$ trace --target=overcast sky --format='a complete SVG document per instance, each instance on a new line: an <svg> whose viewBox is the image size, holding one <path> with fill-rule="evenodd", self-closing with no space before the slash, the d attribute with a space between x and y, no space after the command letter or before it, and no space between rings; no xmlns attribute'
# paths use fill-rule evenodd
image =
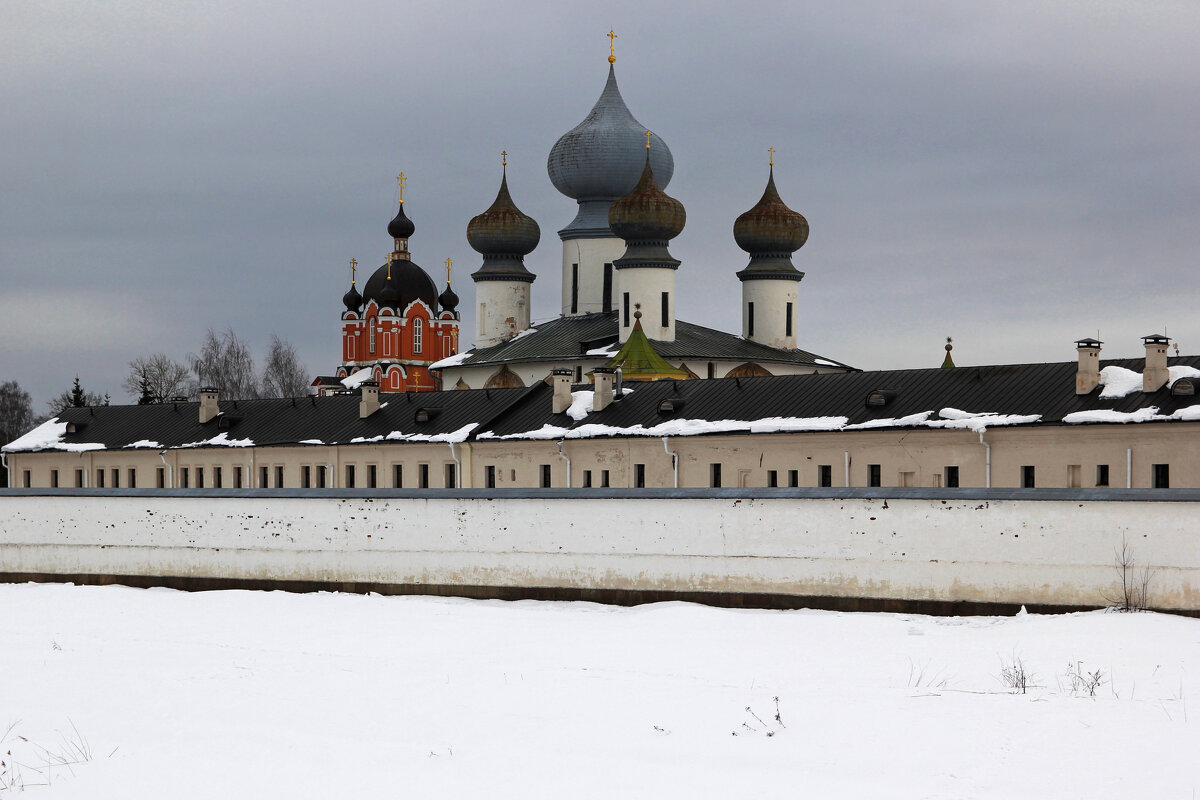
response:
<svg viewBox="0 0 1200 800"><path fill-rule="evenodd" d="M554 233L573 219L575 204L554 190L544 169L550 146L585 116L605 84L609 28L615 28L618 84L633 114L669 144L677 167L668 191L687 207L687 227L670 248L678 259L679 317L737 333L741 288L734 275L748 260L733 242L732 223L761 196L772 146L782 198L811 222L811 237L794 262L807 275L800 285L799 346L865 369L938 366L949 334L958 365L1074 359L1073 339L1100 334L1108 357L1141 356L1140 335L1166 330L1188 354L1200 352L1200 56L1200 2L980 2L494 3L177 0L6 0L0 36L0 336L0 380L16 379L33 394L38 411L78 373L85 387L129 403L119 384L132 357L162 351L182 361L209 328L235 330L263 354L272 331L294 343L312 373L332 373L340 356L339 314L351 256L368 266L384 262L399 170L410 175L405 207L417 227L410 250L436 280L451 257L469 343L478 255L467 246L464 226L496 196L500 150L508 150L511 195L542 227L542 242L530 257L535 321L559 314L561 244Z"/></svg>

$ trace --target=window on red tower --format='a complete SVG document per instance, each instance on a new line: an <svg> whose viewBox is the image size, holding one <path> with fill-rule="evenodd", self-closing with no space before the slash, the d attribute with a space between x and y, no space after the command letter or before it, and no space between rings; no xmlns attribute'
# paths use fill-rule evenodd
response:
<svg viewBox="0 0 1200 800"><path fill-rule="evenodd" d="M422 353L423 320L419 318L414 320L413 327L413 347L414 353Z"/></svg>
<svg viewBox="0 0 1200 800"><path fill-rule="evenodd" d="M375 320L372 320L369 328L369 353L374 354L376 349L376 331Z"/></svg>

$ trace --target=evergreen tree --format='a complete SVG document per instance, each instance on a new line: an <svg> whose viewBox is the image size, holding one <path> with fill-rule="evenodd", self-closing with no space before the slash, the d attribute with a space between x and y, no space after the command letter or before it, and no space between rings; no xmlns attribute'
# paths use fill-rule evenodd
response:
<svg viewBox="0 0 1200 800"><path fill-rule="evenodd" d="M150 387L149 379L143 375L140 382L140 396L137 402L140 405L153 404L159 402L153 394Z"/></svg>

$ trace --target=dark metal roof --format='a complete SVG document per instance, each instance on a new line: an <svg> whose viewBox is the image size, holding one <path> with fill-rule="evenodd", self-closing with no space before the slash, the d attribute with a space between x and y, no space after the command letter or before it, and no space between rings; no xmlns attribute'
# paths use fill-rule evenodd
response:
<svg viewBox="0 0 1200 800"><path fill-rule="evenodd" d="M573 316L559 317L537 325L528 332L508 341L474 351L459 366L497 366L508 363L577 360L589 350L618 342L617 311ZM746 340L741 337L677 319L675 342L652 341L656 352L674 364L680 361L691 361L690 367L710 360L793 364L815 368L855 368L802 350L785 350Z"/></svg>
<svg viewBox="0 0 1200 800"><path fill-rule="evenodd" d="M1075 395L1076 362L901 370L751 378L625 383L633 391L601 412L592 413L578 423L565 414L552 415L549 386L541 395L531 395L511 407L502 419L487 428L496 437L535 431L547 424L567 428L593 424L625 429L639 425L647 428L676 419L708 421L768 419L774 417L794 418L847 417L847 425L901 418L932 410L934 420L944 407L972 413L992 412L1003 415L1041 415L1040 424L1062 424L1063 417L1074 412L1100 410L1130 412L1155 405L1164 416L1197 403L1194 397L1172 397L1167 386L1149 394L1138 391L1120 399L1100 399L1101 387L1084 396ZM1101 366L1118 366L1133 370L1143 369L1143 359L1105 360ZM682 408L673 413L659 413L660 402L669 399L682 400ZM882 406L867 406L867 394L882 389L888 401ZM1186 365L1200 368L1200 356L1170 359L1173 366ZM472 436L485 431L481 426Z"/></svg>
<svg viewBox="0 0 1200 800"><path fill-rule="evenodd" d="M356 439L415 434L444 437L474 423L486 422L524 394L528 389L493 389L380 395L381 409L366 419L359 419L359 394L287 399L268 399L219 402L221 416L200 425L198 402L65 409L56 420L75 424L77 432L64 435L63 444L101 444L107 449L123 448L139 442L155 443L158 449L182 447L209 440L223 433L228 440L248 440L258 446L283 445L301 443L350 443ZM425 423L415 421L418 409L437 409Z"/></svg>
<svg viewBox="0 0 1200 800"><path fill-rule="evenodd" d="M66 409L56 421L73 423L76 430L63 436L63 445L98 444L113 450L148 440L165 449L193 445L223 434L230 440L248 440L259 446L307 443L343 444L383 437L446 437L474 424L470 439L485 431L496 437L537 431L548 425L561 429L597 424L614 428L651 427L670 420L743 421L785 418L845 417L850 425L879 420L892 420L945 408L1010 415L1041 415L1037 425L1060 424L1068 413L1103 409L1127 413L1153 406L1164 416L1197 403L1195 396L1173 397L1166 386L1150 394L1136 391L1120 399L1101 399L1099 387L1083 397L1075 394L1075 362L840 373L733 379L627 382L632 392L603 410L576 422L567 413L551 414L553 389L541 380L528 388L454 391L381 395L382 408L366 420L358 419L359 395L221 402L221 416L201 426L196 403ZM1105 360L1101 366L1118 366L1137 371L1145 365L1143 359ZM1200 355L1170 359L1170 365L1200 367ZM867 406L867 395L880 389L888 401L882 406ZM661 402L672 399L676 410L660 414ZM433 410L427 422L416 422L419 409Z"/></svg>

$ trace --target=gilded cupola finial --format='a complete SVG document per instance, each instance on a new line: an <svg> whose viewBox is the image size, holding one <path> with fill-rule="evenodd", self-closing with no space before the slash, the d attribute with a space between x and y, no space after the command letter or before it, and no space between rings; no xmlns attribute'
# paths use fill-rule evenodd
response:
<svg viewBox="0 0 1200 800"><path fill-rule="evenodd" d="M356 258L351 258L349 264L350 262L352 277L352 287L356 281L356 272L357 262Z"/></svg>
<svg viewBox="0 0 1200 800"><path fill-rule="evenodd" d="M506 151L502 151L502 167L506 167L507 163L507 153Z"/></svg>
<svg viewBox="0 0 1200 800"><path fill-rule="evenodd" d="M396 177L399 187L399 201L402 205L404 201L404 190L407 177L402 171Z"/></svg>
<svg viewBox="0 0 1200 800"><path fill-rule="evenodd" d="M651 146L650 141L652 133L649 131L645 131L646 141L646 149L649 150Z"/></svg>
<svg viewBox="0 0 1200 800"><path fill-rule="evenodd" d="M451 281L451 277L452 259L448 257L445 261L446 271L446 282L449 287Z"/></svg>
<svg viewBox="0 0 1200 800"><path fill-rule="evenodd" d="M774 163L773 159L775 151L773 147L768 148L769 156L769 166L773 167L773 163Z"/></svg>
<svg viewBox="0 0 1200 800"><path fill-rule="evenodd" d="M611 28L610 31L607 35L610 39L610 54L608 58L609 63L611 64L615 63L614 39L619 37Z"/></svg>

